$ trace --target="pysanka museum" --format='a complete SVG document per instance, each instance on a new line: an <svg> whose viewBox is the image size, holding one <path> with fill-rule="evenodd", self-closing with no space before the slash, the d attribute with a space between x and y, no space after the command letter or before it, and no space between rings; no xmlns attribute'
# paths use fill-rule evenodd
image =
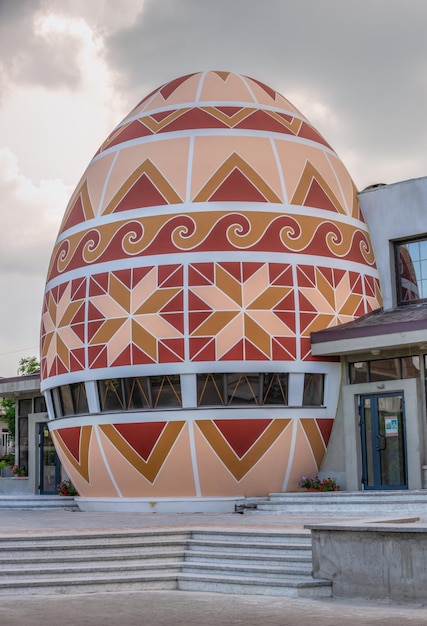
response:
<svg viewBox="0 0 427 626"><path fill-rule="evenodd" d="M232 511L240 498L297 491L301 475L334 477L342 491L427 489L426 420L427 308L427 177L368 188L359 193L339 156L308 120L283 96L257 80L232 73L210 71L179 77L147 95L107 137L82 175L66 209L48 268L42 311L40 373L0 380L0 396L16 398L15 463L28 468L26 480L0 479L0 493L54 493L60 478L69 477L78 492L77 503L82 510Z"/></svg>

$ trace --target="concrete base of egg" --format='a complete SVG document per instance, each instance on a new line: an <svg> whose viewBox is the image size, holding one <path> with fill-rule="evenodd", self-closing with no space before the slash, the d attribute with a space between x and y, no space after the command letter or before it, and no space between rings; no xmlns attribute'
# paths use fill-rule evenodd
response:
<svg viewBox="0 0 427 626"><path fill-rule="evenodd" d="M108 137L90 163L68 205L48 270L42 322L42 390L46 397L53 440L65 470L80 493L79 505L87 510L232 511L238 498L296 489L300 475L317 473L325 453L338 401L340 364L311 357L310 332L360 317L381 305L378 277L367 228L361 215L354 186L338 156L304 117L281 95L255 80L227 72L203 72L174 80L147 96Z"/></svg>

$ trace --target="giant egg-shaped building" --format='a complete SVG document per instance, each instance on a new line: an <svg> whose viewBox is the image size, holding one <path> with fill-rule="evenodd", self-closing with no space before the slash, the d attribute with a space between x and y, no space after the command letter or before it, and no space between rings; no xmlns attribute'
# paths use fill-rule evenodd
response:
<svg viewBox="0 0 427 626"><path fill-rule="evenodd" d="M238 497L296 490L301 473L317 473L326 449L336 411L340 374L339 362L311 357L309 333L362 316L380 305L379 280L368 232L359 208L355 186L337 154L290 101L257 80L231 73L210 71L188 75L169 82L145 97L107 138L89 164L68 205L52 255L46 283L41 330L41 374L55 446L65 470L79 491L81 508L134 508L153 510L223 510Z"/></svg>

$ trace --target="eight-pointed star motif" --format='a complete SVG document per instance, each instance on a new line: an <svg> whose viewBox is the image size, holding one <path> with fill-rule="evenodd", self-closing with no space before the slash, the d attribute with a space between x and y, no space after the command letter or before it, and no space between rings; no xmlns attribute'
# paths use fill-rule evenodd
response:
<svg viewBox="0 0 427 626"><path fill-rule="evenodd" d="M213 283L191 286L191 291L210 308L211 312L192 333L192 337L216 337L216 355L219 360L243 338L252 344L268 359L272 359L272 337L293 337L295 333L274 310L292 290L291 286L271 284L268 264L260 263L235 263L226 265L216 264Z"/></svg>
<svg viewBox="0 0 427 626"><path fill-rule="evenodd" d="M182 338L182 300L177 300L183 289L179 286L165 286L159 285L158 272L157 268L151 268L141 277L136 278L132 273L110 273L107 278L103 275L91 277L92 284L97 286L98 292L90 298L92 307L90 317L92 321L89 332L89 345L106 345L108 352L108 363L112 364L129 346L136 346L154 361L158 361L158 342Z"/></svg>

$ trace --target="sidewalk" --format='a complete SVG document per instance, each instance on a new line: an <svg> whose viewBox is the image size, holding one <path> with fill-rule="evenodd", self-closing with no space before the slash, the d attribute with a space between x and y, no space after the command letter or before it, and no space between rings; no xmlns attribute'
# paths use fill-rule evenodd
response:
<svg viewBox="0 0 427 626"><path fill-rule="evenodd" d="M258 626L262 624L269 626L343 626L370 626L374 625L401 626L407 624L422 626L427 625L427 606L378 604L362 601L346 601L331 599L302 599L249 595L233 595L178 591L142 591L55 595L13 595L0 597L0 613L3 623L15 623L21 626L69 626L74 625L113 626ZM333 521L330 515L269 514L171 514L124 513L85 513L66 510L52 511L5 511L0 512L0 536L26 533L31 534L65 534L84 531L165 528L205 527L245 529L258 528L303 530L304 524ZM367 519L366 516L339 517L339 519Z"/></svg>

